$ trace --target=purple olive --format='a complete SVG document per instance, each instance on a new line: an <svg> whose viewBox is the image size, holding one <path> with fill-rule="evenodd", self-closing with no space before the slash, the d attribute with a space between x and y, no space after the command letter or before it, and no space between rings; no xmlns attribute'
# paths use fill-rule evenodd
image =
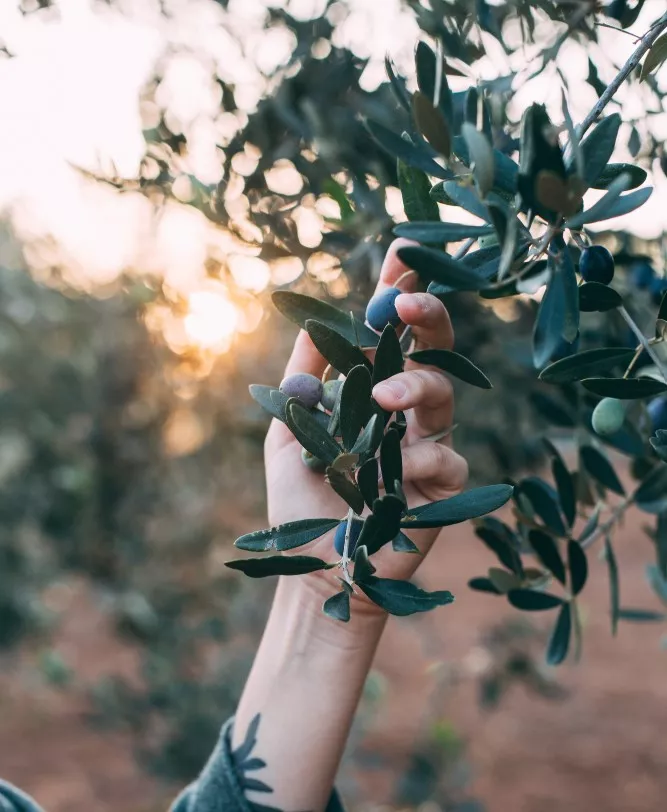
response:
<svg viewBox="0 0 667 812"><path fill-rule="evenodd" d="M322 395L322 383L320 379L307 373L296 373L286 377L281 383L279 389L285 396L297 398L302 404L308 408L313 408L318 404Z"/></svg>

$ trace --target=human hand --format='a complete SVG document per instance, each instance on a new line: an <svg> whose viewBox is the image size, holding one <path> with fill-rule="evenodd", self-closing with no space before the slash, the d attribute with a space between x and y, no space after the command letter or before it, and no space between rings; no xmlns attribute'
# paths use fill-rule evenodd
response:
<svg viewBox="0 0 667 812"><path fill-rule="evenodd" d="M454 403L451 383L440 370L418 365L408 359L403 372L377 385L372 394L380 406L390 412L401 410L406 414L408 427L403 442L403 486L410 508L454 495L465 486L468 471L466 461L452 449L451 435L439 436L452 426ZM286 426L274 419L266 437L265 450L269 519L272 526L301 519L325 517L345 518L346 505L325 482L323 475L306 468L301 459L301 446ZM416 349L432 348L452 349L454 337L446 307L431 294L409 292L416 279L411 274L400 283L407 292L396 299L396 307L402 323L411 327ZM300 332L284 375L305 371L320 378L327 364L305 331ZM382 577L409 579L424 556L395 553L388 544L372 558ZM405 240L395 240L385 258L376 292L394 285L408 269L397 257L398 249L409 243ZM333 557L332 533L312 542L307 553L329 560ZM409 534L422 554L426 553L440 531L433 529L417 531ZM324 572L307 576L311 583L321 584L327 576Z"/></svg>

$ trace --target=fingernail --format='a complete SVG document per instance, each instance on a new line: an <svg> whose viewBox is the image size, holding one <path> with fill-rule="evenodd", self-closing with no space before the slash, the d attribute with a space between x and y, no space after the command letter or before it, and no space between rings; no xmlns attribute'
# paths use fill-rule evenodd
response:
<svg viewBox="0 0 667 812"><path fill-rule="evenodd" d="M374 388L373 393L376 397L379 395L392 396L397 399L401 399L407 394L407 387L402 381L386 381L379 384Z"/></svg>

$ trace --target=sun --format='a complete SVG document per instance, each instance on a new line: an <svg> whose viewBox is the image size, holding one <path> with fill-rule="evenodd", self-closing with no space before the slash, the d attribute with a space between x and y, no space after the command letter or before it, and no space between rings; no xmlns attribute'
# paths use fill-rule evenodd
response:
<svg viewBox="0 0 667 812"><path fill-rule="evenodd" d="M218 289L209 289L193 291L188 297L187 311L183 319L184 332L191 343L200 348L217 354L227 352L239 325L240 314L238 308L227 296L223 286Z"/></svg>

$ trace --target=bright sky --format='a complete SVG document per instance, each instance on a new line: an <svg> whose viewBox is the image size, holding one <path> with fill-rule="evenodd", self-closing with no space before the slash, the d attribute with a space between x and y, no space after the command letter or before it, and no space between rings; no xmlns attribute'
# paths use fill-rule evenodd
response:
<svg viewBox="0 0 667 812"><path fill-rule="evenodd" d="M212 67L237 86L237 100L251 110L262 90L261 70L268 71L283 61L292 44L287 33L273 32L269 38L261 31L263 15L271 0L230 0L228 13L209 0L173 0L170 20L160 15L155 0L125 0L112 8L86 0L60 0L57 14L20 15L15 0L0 0L0 28L5 44L17 58L0 60L0 206L11 211L20 234L30 238L52 235L63 248L73 267L83 268L96 280L105 281L130 266L163 273L177 287L189 289L202 277L207 250L214 243L222 252L230 248L199 214L184 207L172 206L157 223L151 219L149 206L139 195L121 195L85 180L69 166L69 162L92 169L114 163L122 175L133 175L143 151L139 99L141 89L169 42L183 49L182 55L168 63L161 94L179 120L192 128L194 170L204 182L216 181L213 145L228 124L218 114L218 92L211 79ZM419 31L409 15L399 10L399 0L349 0L352 13L338 28L336 41L374 59L363 80L370 88L383 79L382 59L388 51L400 67L410 71L411 55ZM654 179L657 189L651 202L623 222L645 237L659 236L663 229L667 183L658 170ZM625 34L600 29L601 51L621 63L633 49L633 39ZM561 84L555 78L533 84L518 96L521 104L538 97L558 109ZM559 63L568 77L581 79L586 73L586 55L575 46L565 48ZM284 0L293 14L307 18L322 10L324 0ZM570 99L575 121L583 116L596 98L587 86ZM664 6L664 0L649 0L634 30L641 32ZM643 94L623 92L624 116L641 116ZM495 51L487 66L489 75L506 72L503 55ZM600 72L608 80L614 73L611 64ZM667 122L660 120L661 136L667 136ZM621 147L618 159L629 157ZM665 68L659 80L667 80Z"/></svg>

